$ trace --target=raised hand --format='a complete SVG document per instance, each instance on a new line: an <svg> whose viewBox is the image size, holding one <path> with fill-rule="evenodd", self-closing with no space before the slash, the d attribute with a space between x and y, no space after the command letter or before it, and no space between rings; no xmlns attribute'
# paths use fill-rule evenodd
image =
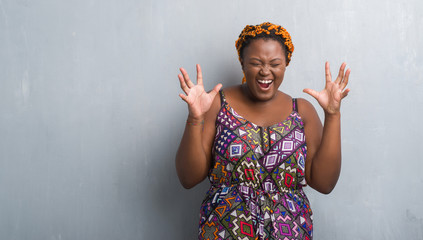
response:
<svg viewBox="0 0 423 240"><path fill-rule="evenodd" d="M179 79L181 88L185 94L179 94L182 100L183 100L188 104L189 112L189 117L199 120L201 120L206 112L210 109L212 103L216 95L219 91L222 86L221 84L216 85L213 90L208 93L204 90L202 74L200 65L198 64L196 65L197 73L197 84L195 85L190 79L187 72L183 68L179 68L182 74L177 75Z"/></svg>
<svg viewBox="0 0 423 240"><path fill-rule="evenodd" d="M343 63L340 68L339 73L335 81L332 80L330 69L329 62L326 62L325 67L326 82L325 87L322 91L318 92L312 89L304 89L303 92L307 93L316 99L327 115L328 114L336 114L340 112L341 100L349 94L347 93L351 90L349 88L345 89L348 83L349 75L351 71L349 68L345 72L346 63Z"/></svg>

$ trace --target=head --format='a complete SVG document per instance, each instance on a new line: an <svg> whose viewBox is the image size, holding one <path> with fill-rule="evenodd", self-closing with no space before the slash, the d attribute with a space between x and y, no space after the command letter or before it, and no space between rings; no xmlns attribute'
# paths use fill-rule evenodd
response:
<svg viewBox="0 0 423 240"><path fill-rule="evenodd" d="M280 43L284 52L286 66L288 66L291 59L292 54L294 50L290 35L285 29L279 25L277 25L267 22L257 25L248 25L244 28L235 44L238 52L239 60L243 66L245 50L253 41L258 39L273 40ZM245 77L242 82L245 83Z"/></svg>

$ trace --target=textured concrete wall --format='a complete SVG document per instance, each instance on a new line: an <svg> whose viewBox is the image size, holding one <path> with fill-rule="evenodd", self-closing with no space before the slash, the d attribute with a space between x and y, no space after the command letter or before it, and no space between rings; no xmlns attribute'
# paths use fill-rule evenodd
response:
<svg viewBox="0 0 423 240"><path fill-rule="evenodd" d="M307 98L319 109L318 103L301 92L306 87L321 89L324 84L324 61L329 60L335 72L343 60L351 66L350 94L342 106L343 167L339 182L332 195L321 195L311 189L307 190L314 212L315 239L423 239L423 178L420 173L423 166L422 142L423 91L423 3L417 0L303 1L270 0L266 1L235 0L231 1L80 0L74 1L40 0L0 0L0 238L14 240L99 239L196 239L199 207L208 185L206 181L191 190L184 190L178 182L174 166L174 157L182 132L187 113L186 105L179 99L178 68L183 66L195 77L195 63L202 64L205 85L209 89L220 81L226 86L240 83L242 75L233 44L244 25L271 21L285 26L292 35L295 51L281 88L293 96Z"/></svg>

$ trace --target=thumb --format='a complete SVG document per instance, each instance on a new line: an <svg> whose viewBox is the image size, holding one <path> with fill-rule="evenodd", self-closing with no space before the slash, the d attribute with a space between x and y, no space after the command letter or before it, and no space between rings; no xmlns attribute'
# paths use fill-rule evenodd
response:
<svg viewBox="0 0 423 240"><path fill-rule="evenodd" d="M308 94L317 100L318 98L319 92L316 91L312 89L306 88L307 89L303 89L303 92Z"/></svg>
<svg viewBox="0 0 423 240"><path fill-rule="evenodd" d="M210 93L209 93L212 98L214 98L217 94L221 88L222 87L222 83L221 85L220 83L216 85Z"/></svg>
<svg viewBox="0 0 423 240"><path fill-rule="evenodd" d="M179 94L180 98L187 103L188 103L188 99L187 96L183 95L184 94Z"/></svg>

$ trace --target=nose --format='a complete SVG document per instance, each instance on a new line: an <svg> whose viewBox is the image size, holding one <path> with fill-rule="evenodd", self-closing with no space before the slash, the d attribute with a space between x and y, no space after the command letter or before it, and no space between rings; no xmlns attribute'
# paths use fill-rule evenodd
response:
<svg viewBox="0 0 423 240"><path fill-rule="evenodd" d="M265 66L264 64L260 70L260 74L264 76L266 76L270 74L270 70L268 65L266 64Z"/></svg>

